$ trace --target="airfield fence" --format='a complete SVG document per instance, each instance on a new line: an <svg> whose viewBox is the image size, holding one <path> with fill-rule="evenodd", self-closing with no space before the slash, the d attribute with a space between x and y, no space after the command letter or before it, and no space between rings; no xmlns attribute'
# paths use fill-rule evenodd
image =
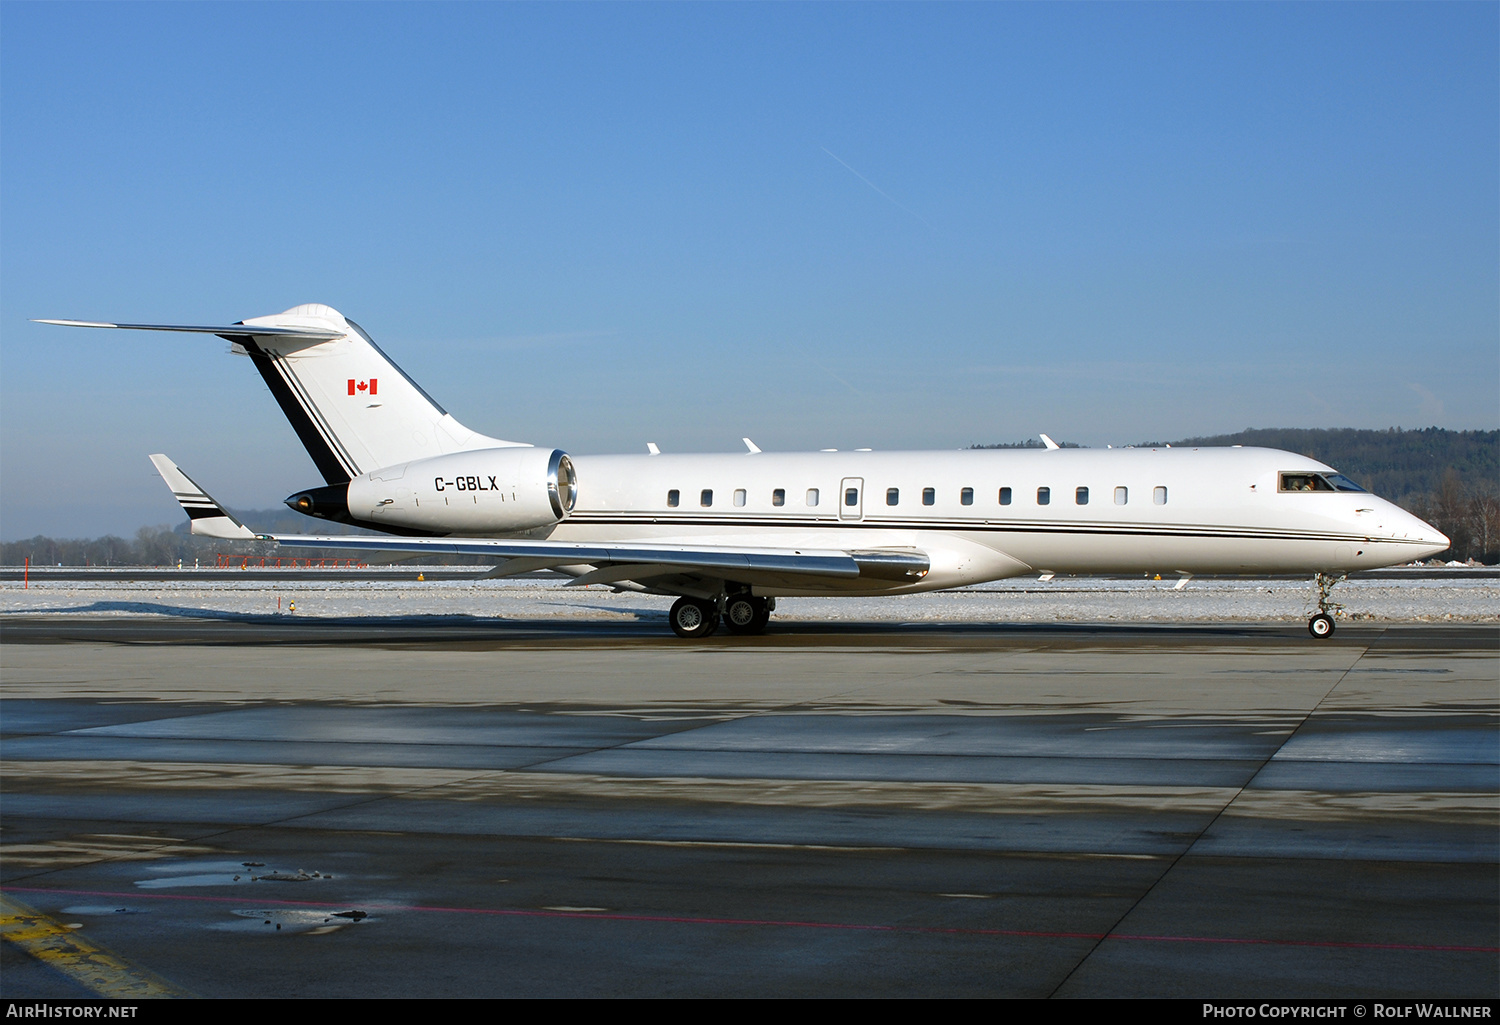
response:
<svg viewBox="0 0 1500 1025"><path fill-rule="evenodd" d="M217 553L216 569L247 569L253 566L259 568L306 568L361 569L368 568L368 563L355 559L272 557L251 556L222 553Z"/></svg>

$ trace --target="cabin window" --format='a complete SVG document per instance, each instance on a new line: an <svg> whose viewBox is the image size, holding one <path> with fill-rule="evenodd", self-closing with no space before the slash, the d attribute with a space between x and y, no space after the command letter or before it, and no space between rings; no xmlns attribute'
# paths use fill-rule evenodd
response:
<svg viewBox="0 0 1500 1025"><path fill-rule="evenodd" d="M815 488L807 489L806 496L806 505L810 507L815 507L819 505L819 489Z"/></svg>
<svg viewBox="0 0 1500 1025"><path fill-rule="evenodd" d="M667 497L667 506L671 508L678 507L680 499L680 492L676 489L668 490Z"/></svg>
<svg viewBox="0 0 1500 1025"><path fill-rule="evenodd" d="M784 506L786 494L785 489L778 488L773 490L772 499L773 506L778 507Z"/></svg>
<svg viewBox="0 0 1500 1025"><path fill-rule="evenodd" d="M746 489L736 489L733 494L733 504L737 507L743 507L746 503Z"/></svg>
<svg viewBox="0 0 1500 1025"><path fill-rule="evenodd" d="M705 489L701 491L700 500L701 507L711 507L713 503L713 493L712 489Z"/></svg>
<svg viewBox="0 0 1500 1025"><path fill-rule="evenodd" d="M1157 505L1163 505L1167 504L1167 488L1163 486L1156 486L1153 492L1153 502Z"/></svg>
<svg viewBox="0 0 1500 1025"><path fill-rule="evenodd" d="M1075 500L1077 505L1087 505L1089 501L1089 487L1077 487L1075 495Z"/></svg>
<svg viewBox="0 0 1500 1025"><path fill-rule="evenodd" d="M999 504L1003 506L1008 506L1012 501L1012 489L1009 487L1003 487L999 489Z"/></svg>
<svg viewBox="0 0 1500 1025"><path fill-rule="evenodd" d="M859 503L859 494L857 488L848 488L844 493L844 504L848 507L856 507Z"/></svg>
<svg viewBox="0 0 1500 1025"><path fill-rule="evenodd" d="M966 487L961 490L961 504L965 506L972 506L974 498L974 489L970 487Z"/></svg>
<svg viewBox="0 0 1500 1025"><path fill-rule="evenodd" d="M1114 489L1114 504L1121 506L1127 505L1128 500L1128 489L1122 485Z"/></svg>
<svg viewBox="0 0 1500 1025"><path fill-rule="evenodd" d="M1044 506L1050 503L1050 487L1039 487L1037 491L1037 504Z"/></svg>
<svg viewBox="0 0 1500 1025"><path fill-rule="evenodd" d="M935 489L931 487L923 488L922 497L922 504L925 506L931 506L935 504Z"/></svg>
<svg viewBox="0 0 1500 1025"><path fill-rule="evenodd" d="M895 506L899 504L899 488L888 488L886 496L886 504L889 506Z"/></svg>

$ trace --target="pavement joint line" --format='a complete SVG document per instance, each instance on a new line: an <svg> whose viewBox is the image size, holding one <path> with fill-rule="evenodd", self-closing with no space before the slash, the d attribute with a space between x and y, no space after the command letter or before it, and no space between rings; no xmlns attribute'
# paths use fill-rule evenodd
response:
<svg viewBox="0 0 1500 1025"><path fill-rule="evenodd" d="M414 904L366 903L361 906L373 913L403 912L501 917L589 920L687 925L812 929L921 935L1048 939L1113 940L1154 943L1183 943L1455 953L1500 953L1500 947L1453 944L1383 943L1356 941L1109 933L946 926L931 926L790 919L768 919L619 912L570 911L522 908L481 908ZM8 892L191 902L210 904L236 904L259 907L318 908L347 907L351 902L290 900L286 899L253 900L237 897L179 894L155 894L0 886L0 900Z"/></svg>
<svg viewBox="0 0 1500 1025"><path fill-rule="evenodd" d="M691 733L703 729L775 714L797 714L797 708L811 708L810 714L820 714L816 710L819 705L857 691L871 689L867 681L864 685L855 685L811 698L803 698L764 708L743 710L708 722L697 721L692 725L659 734L655 737L634 739L604 746L556 758L549 758L500 770L500 772L545 771L542 766L576 757L623 749L644 741ZM930 677L931 671L917 674Z"/></svg>
<svg viewBox="0 0 1500 1025"><path fill-rule="evenodd" d="M0 888L0 936L43 964L57 971L102 998L116 1000L179 998L193 996L189 992L133 964L88 940L77 930L31 908L10 895L7 888ZM25 892L50 892L42 888Z"/></svg>
<svg viewBox="0 0 1500 1025"><path fill-rule="evenodd" d="M1274 749L1260 761L1260 766L1242 783L1234 789L1234 793L1213 816L1164 868L1158 875L1122 913L1107 933L1099 938L1092 948L1078 960L1048 996L1056 997L1069 980L1097 953L1108 938L1125 939L1125 934L1116 935L1116 931L1150 896L1213 827L1282 748L1292 740L1316 711L1341 684L1384 634L1384 628L1371 641L1356 648L1357 653L1324 694L1299 717L1296 726L1284 736Z"/></svg>

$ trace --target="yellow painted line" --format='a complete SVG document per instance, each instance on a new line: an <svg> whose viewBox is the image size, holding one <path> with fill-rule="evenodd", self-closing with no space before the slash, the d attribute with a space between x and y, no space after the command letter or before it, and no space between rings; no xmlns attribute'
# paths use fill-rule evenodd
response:
<svg viewBox="0 0 1500 1025"><path fill-rule="evenodd" d="M101 997L120 1000L187 997L191 994L158 977L91 943L76 930L38 912L8 895L0 892L0 937L16 945L41 962L55 969Z"/></svg>

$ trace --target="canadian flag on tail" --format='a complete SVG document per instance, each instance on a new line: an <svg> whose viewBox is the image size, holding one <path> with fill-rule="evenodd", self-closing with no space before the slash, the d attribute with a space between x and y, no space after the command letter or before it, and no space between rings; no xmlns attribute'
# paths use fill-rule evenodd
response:
<svg viewBox="0 0 1500 1025"><path fill-rule="evenodd" d="M367 381L356 381L356 379L348 379L347 383L348 391L348 395L353 396L360 394L367 394L371 396L377 395L377 379L372 378Z"/></svg>

